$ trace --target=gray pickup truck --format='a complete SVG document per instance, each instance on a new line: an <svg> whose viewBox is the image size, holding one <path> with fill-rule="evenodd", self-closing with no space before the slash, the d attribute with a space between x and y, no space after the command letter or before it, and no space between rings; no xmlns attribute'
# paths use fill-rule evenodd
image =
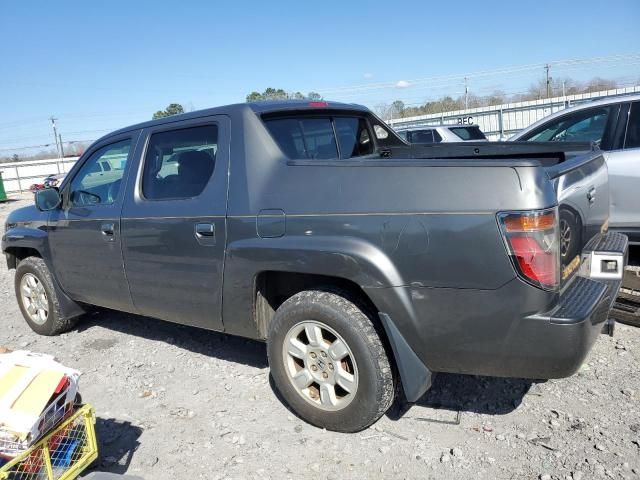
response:
<svg viewBox="0 0 640 480"><path fill-rule="evenodd" d="M89 306L94 305L266 341L273 382L294 411L312 424L344 432L359 431L379 419L399 393L412 403L429 389L433 372L558 379L576 372L600 333L613 331L607 315L619 287L627 253L626 236L607 232L609 201L607 170L601 152L588 144L482 143L424 146L409 146L365 107L337 103L296 101L232 105L165 118L121 129L93 143L58 188L37 191L34 206L15 210L8 218L1 246L10 268L16 268L15 289L19 305L28 325L39 334L53 335L69 329ZM566 210L579 219L580 241L575 250L561 255L558 221ZM106 160L112 168L108 176L100 175L95 165Z"/></svg>

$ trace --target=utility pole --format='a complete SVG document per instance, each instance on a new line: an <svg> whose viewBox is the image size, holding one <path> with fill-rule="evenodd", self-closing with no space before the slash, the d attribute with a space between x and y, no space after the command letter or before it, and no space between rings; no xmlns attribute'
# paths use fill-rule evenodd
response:
<svg viewBox="0 0 640 480"><path fill-rule="evenodd" d="M467 77L464 78L465 88L465 110L469 109L468 108L468 84Z"/></svg>
<svg viewBox="0 0 640 480"><path fill-rule="evenodd" d="M551 77L549 76L550 70L550 65L548 64L545 65L546 77L546 98L550 98L550 90L551 84L550 86Z"/></svg>
<svg viewBox="0 0 640 480"><path fill-rule="evenodd" d="M61 158L64 159L64 152L63 145L61 137L61 134L58 134L60 149Z"/></svg>
<svg viewBox="0 0 640 480"><path fill-rule="evenodd" d="M60 155L59 139L56 126L55 121L58 119L51 116L50 118L52 125L55 143L56 143L56 151L58 155L59 157Z"/></svg>

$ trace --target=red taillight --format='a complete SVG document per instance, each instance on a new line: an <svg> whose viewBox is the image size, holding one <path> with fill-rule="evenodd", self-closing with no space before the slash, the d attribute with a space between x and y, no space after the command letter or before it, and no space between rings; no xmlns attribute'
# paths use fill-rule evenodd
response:
<svg viewBox="0 0 640 480"><path fill-rule="evenodd" d="M541 211L505 213L499 215L500 224L507 248L515 267L520 275L528 282L546 289L555 289L559 286L560 272L560 263L558 233L558 222L557 209Z"/></svg>
<svg viewBox="0 0 640 480"><path fill-rule="evenodd" d="M313 101L309 102L309 107L316 108L325 108L329 106L328 102L322 101Z"/></svg>

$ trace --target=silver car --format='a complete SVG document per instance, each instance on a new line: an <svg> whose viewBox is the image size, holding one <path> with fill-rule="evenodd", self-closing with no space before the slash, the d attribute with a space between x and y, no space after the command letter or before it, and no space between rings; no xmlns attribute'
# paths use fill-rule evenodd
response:
<svg viewBox="0 0 640 480"><path fill-rule="evenodd" d="M557 112L535 123L509 139L511 141L593 141L604 151L609 173L610 207L609 228L627 235L631 244L640 244L640 93L607 98L586 103ZM570 236L576 232L565 231L560 234Z"/></svg>
<svg viewBox="0 0 640 480"><path fill-rule="evenodd" d="M477 125L457 125L450 125L426 126L415 129L397 131L399 136L409 143L416 144L428 144L446 142L486 141L487 138Z"/></svg>

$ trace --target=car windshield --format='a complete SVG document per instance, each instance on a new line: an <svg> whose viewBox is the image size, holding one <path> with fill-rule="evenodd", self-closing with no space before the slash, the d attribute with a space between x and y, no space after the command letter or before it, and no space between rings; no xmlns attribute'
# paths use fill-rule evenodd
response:
<svg viewBox="0 0 640 480"><path fill-rule="evenodd" d="M604 108L592 109L565 116L558 120L549 123L536 131L525 139L529 141L590 141L598 143L602 140L606 126L609 113L609 108L605 107Z"/></svg>

